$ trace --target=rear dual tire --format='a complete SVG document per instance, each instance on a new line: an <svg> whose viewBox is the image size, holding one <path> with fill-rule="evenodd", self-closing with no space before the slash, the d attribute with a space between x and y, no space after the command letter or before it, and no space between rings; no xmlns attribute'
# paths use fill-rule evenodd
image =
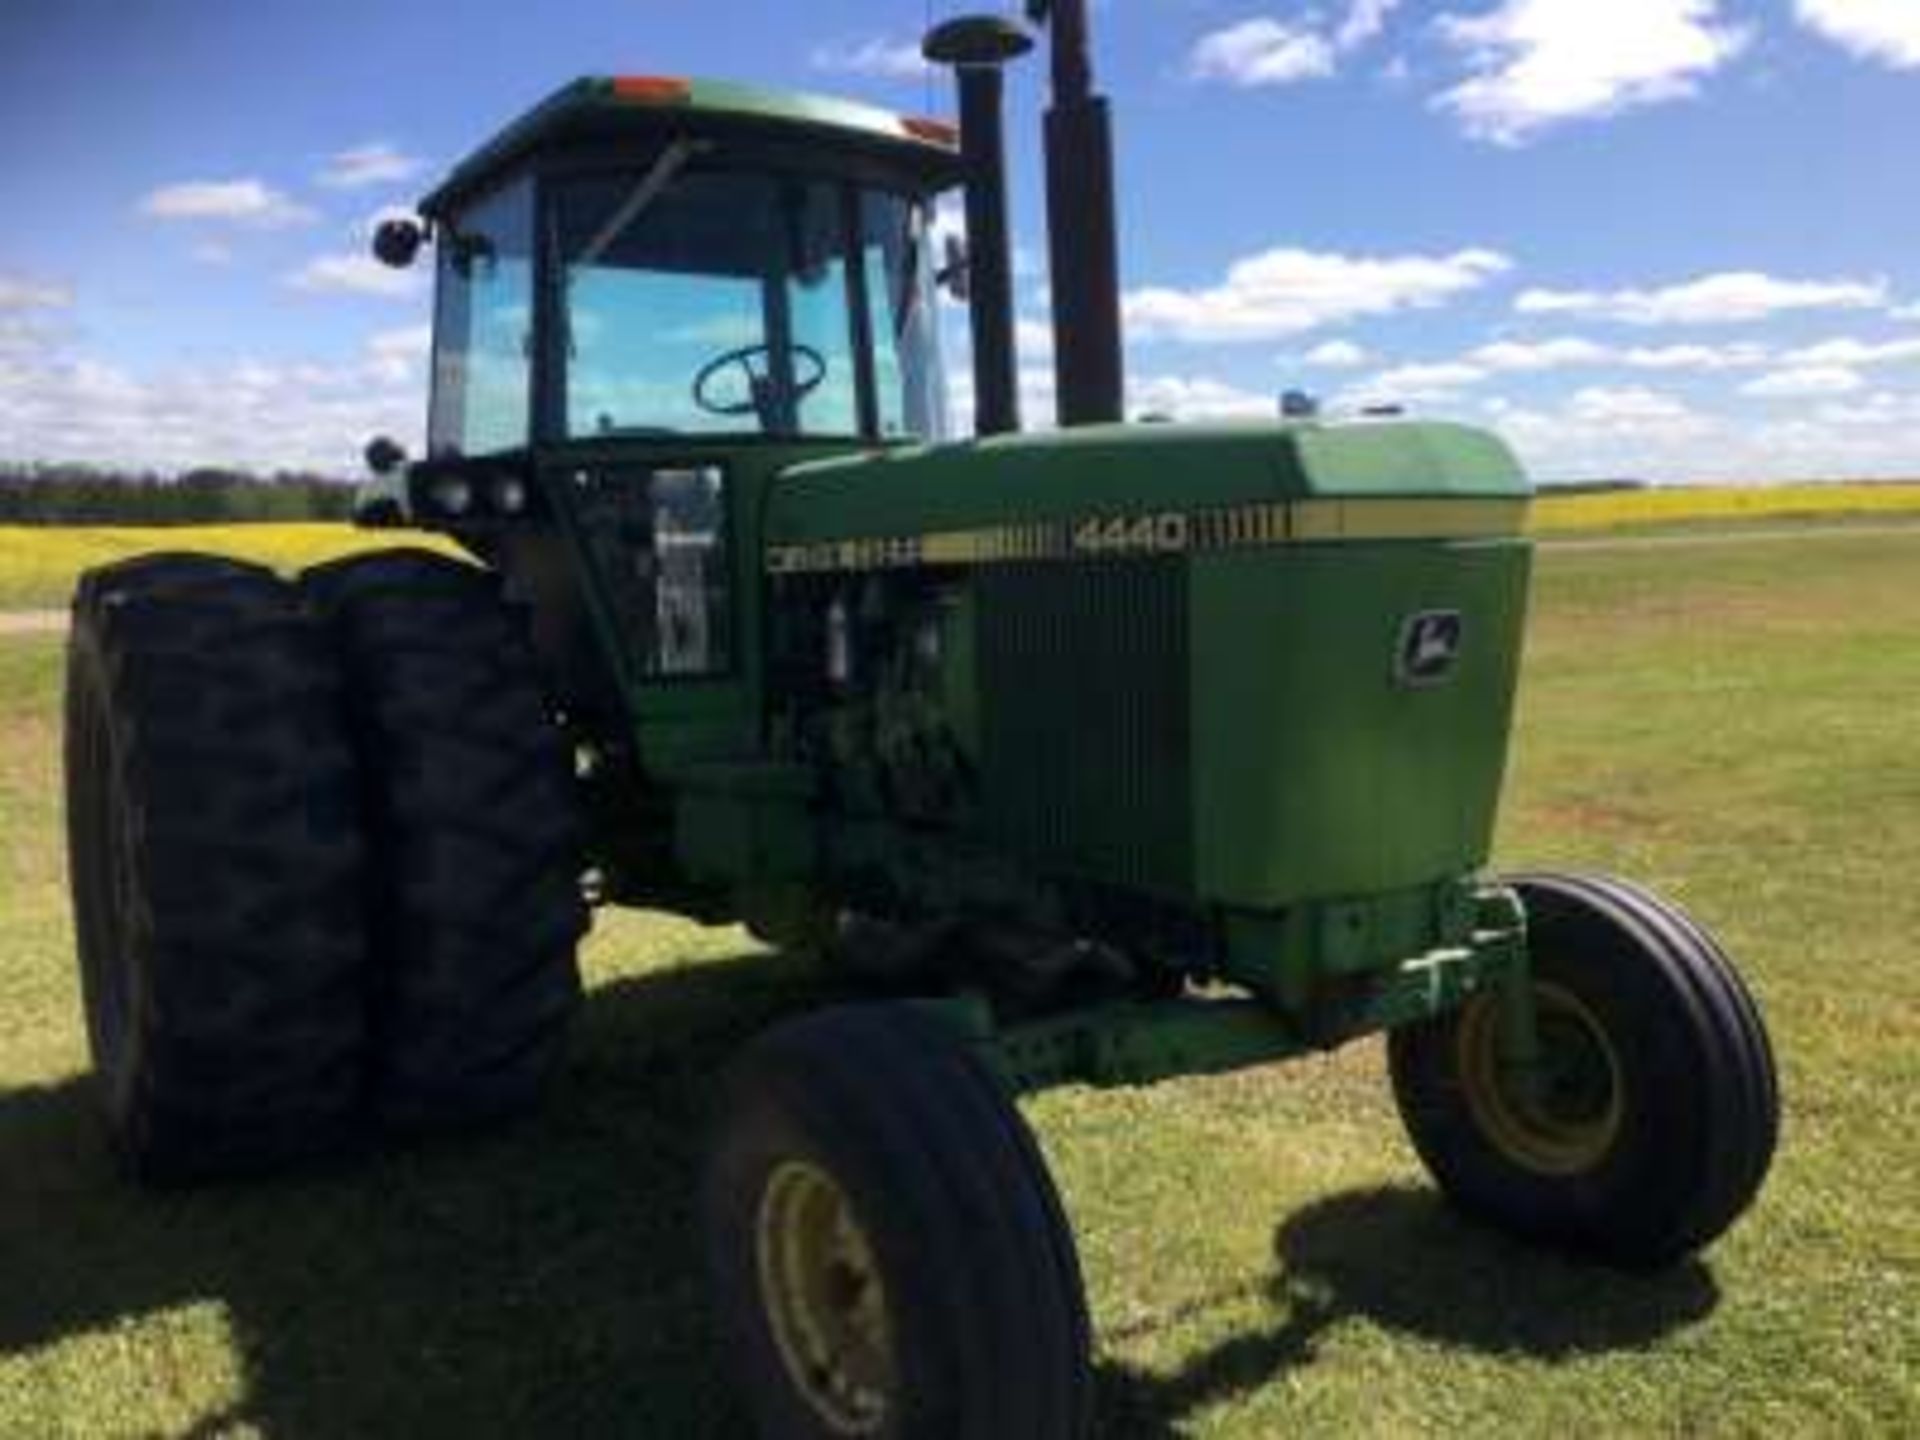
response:
<svg viewBox="0 0 1920 1440"><path fill-rule="evenodd" d="M580 882L583 835L570 752L547 710L530 643L492 573L429 551L398 550L348 558L307 572L301 586L330 634L345 677L346 731L357 765L370 860L368 956L373 1018L369 1098L374 1115L387 1128L408 1132L471 1129L517 1114L534 1104L562 1057L565 1034L581 992L574 954L588 918Z"/></svg>
<svg viewBox="0 0 1920 1440"><path fill-rule="evenodd" d="M1512 880L1526 913L1531 974L1542 1047L1540 1085L1522 1092L1500 1068L1498 998L1484 995L1451 1014L1392 1032L1387 1046L1394 1092L1412 1143L1443 1192L1464 1212L1497 1228L1590 1258L1635 1269L1667 1265L1713 1242L1747 1209L1768 1171L1778 1134L1778 1091L1770 1043L1758 1009L1721 948L1679 908L1630 883L1597 877L1539 874Z"/></svg>
<svg viewBox="0 0 1920 1440"><path fill-rule="evenodd" d="M71 883L89 1042L111 1142L133 1176L173 1184L262 1171L340 1148L376 1124L410 1131L474 1127L526 1107L554 1066L578 989L572 950L585 921L577 880L579 832L564 744L546 717L525 645L483 573L434 556L375 556L322 569L297 590L263 568L206 556L160 554L89 572L76 593L69 649L65 752Z"/></svg>
<svg viewBox="0 0 1920 1440"><path fill-rule="evenodd" d="M288 587L261 568L190 556L151 556L88 573L76 594L68 651L65 764L71 883L83 996L98 1086L111 1140L128 1171L146 1182L183 1182L273 1167L337 1146L352 1133L360 1096L366 1033L363 978L366 926L361 895L369 860L357 816L355 763L337 721L341 687L326 640Z"/></svg>

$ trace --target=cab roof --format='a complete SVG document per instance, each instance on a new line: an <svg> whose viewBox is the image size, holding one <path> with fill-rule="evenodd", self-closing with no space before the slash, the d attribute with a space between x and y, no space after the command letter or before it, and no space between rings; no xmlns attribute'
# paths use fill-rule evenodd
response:
<svg viewBox="0 0 1920 1440"><path fill-rule="evenodd" d="M541 153L590 146L616 151L622 142L643 143L690 136L766 142L797 141L866 157L907 173L930 189L956 183L961 177L957 130L946 122L907 116L844 99L701 79L649 76L603 76L578 78L554 92L465 159L419 205L422 213L432 217L457 206L464 198L491 185L506 170Z"/></svg>

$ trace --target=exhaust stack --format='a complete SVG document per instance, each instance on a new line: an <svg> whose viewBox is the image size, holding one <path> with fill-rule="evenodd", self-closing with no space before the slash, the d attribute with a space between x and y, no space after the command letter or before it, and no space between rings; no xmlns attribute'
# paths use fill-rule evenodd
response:
<svg viewBox="0 0 1920 1440"><path fill-rule="evenodd" d="M968 279L976 400L976 433L985 435L1019 430L1019 414L1004 118L1004 65L1032 50L1033 40L1021 26L997 15L961 17L930 30L922 45L926 60L955 69L960 111L962 155L967 174L965 201L969 249Z"/></svg>
<svg viewBox="0 0 1920 1440"><path fill-rule="evenodd" d="M1086 0L1027 0L1028 15L1051 29L1051 103L1045 117L1045 154L1058 419L1062 427L1122 420L1124 386L1111 120L1107 98L1094 93Z"/></svg>

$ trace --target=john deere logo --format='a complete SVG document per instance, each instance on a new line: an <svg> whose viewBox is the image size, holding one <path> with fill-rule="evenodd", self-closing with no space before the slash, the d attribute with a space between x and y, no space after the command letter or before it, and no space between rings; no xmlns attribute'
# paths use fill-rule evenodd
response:
<svg viewBox="0 0 1920 1440"><path fill-rule="evenodd" d="M1444 683L1452 676L1461 652L1464 630L1461 612L1436 610L1411 614L1402 625L1397 649L1395 669L1396 682L1405 687L1430 687Z"/></svg>

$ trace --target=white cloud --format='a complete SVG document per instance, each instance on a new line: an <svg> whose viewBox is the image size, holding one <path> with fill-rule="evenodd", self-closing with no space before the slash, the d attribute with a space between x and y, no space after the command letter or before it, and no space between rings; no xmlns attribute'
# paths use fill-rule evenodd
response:
<svg viewBox="0 0 1920 1440"><path fill-rule="evenodd" d="M316 177L316 183L328 188L355 189L374 185L399 183L413 178L426 167L420 158L404 154L387 142L377 141L335 153Z"/></svg>
<svg viewBox="0 0 1920 1440"><path fill-rule="evenodd" d="M424 383L417 371L399 384L372 359L336 365L236 363L217 368L139 375L59 348L14 366L0 353L0 432L8 458L79 461L173 472L200 465L234 465L261 471L301 469L348 477L360 474L359 449L373 433L390 433L406 445L418 435L424 408Z"/></svg>
<svg viewBox="0 0 1920 1440"><path fill-rule="evenodd" d="M1015 340L1018 351L1023 357L1035 360L1049 358L1054 354L1054 334L1050 324L1034 318L1022 316L1017 318L1015 324Z"/></svg>
<svg viewBox="0 0 1920 1440"><path fill-rule="evenodd" d="M1920 5L1911 0L1796 0L1795 13L1801 23L1860 58L1877 61L1898 69L1920 68Z"/></svg>
<svg viewBox="0 0 1920 1440"><path fill-rule="evenodd" d="M1381 33L1401 0L1351 0L1337 26L1313 9L1289 21L1261 15L1203 35L1192 47L1186 68L1190 79L1217 80L1241 88L1284 85L1334 75L1343 56L1364 47Z"/></svg>
<svg viewBox="0 0 1920 1440"><path fill-rule="evenodd" d="M1327 341L1306 352L1300 359L1303 364L1319 368L1342 369L1357 368L1368 363L1372 357L1365 348L1350 340L1336 339Z"/></svg>
<svg viewBox="0 0 1920 1440"><path fill-rule="evenodd" d="M1724 435L1719 423L1666 396L1640 388L1589 387L1558 406L1540 408L1516 405L1497 399L1488 402L1498 432L1516 449L1535 478L1732 478Z"/></svg>
<svg viewBox="0 0 1920 1440"><path fill-rule="evenodd" d="M66 308L71 304L71 293L63 287L0 275L0 312Z"/></svg>
<svg viewBox="0 0 1920 1440"><path fill-rule="evenodd" d="M1846 428L1896 426L1910 428L1920 423L1920 394L1901 395L1883 391L1855 400L1837 401L1819 406L1814 412L1815 418L1826 424Z"/></svg>
<svg viewBox="0 0 1920 1440"><path fill-rule="evenodd" d="M1500 341L1484 345L1471 352L1466 358L1471 363L1491 371L1510 372L1539 372L1571 367L1608 363L1616 357L1610 348L1583 338L1564 337L1535 342Z"/></svg>
<svg viewBox="0 0 1920 1440"><path fill-rule="evenodd" d="M220 240L203 240L193 245L189 251L190 257L198 263L214 266L223 266L231 263L234 257L234 252L231 246Z"/></svg>
<svg viewBox="0 0 1920 1440"><path fill-rule="evenodd" d="M1740 388L1743 394L1766 398L1800 398L1838 396L1852 393L1864 388L1865 382L1857 372L1844 366L1830 365L1814 365L1777 370L1750 381Z"/></svg>
<svg viewBox="0 0 1920 1440"><path fill-rule="evenodd" d="M1181 420L1272 418L1278 414L1278 396L1252 392L1212 377L1164 375L1138 377L1129 386L1129 413L1162 415Z"/></svg>
<svg viewBox="0 0 1920 1440"><path fill-rule="evenodd" d="M1054 429L1056 418L1056 381L1052 366L1043 364L1022 364L1017 371L1017 386L1022 428L1031 431ZM973 432L976 408L976 398L970 365L948 361L949 410L953 435L967 435Z"/></svg>
<svg viewBox="0 0 1920 1440"><path fill-rule="evenodd" d="M1398 8L1400 0L1353 0L1344 19L1334 35L1334 44L1342 51L1358 48L1378 36L1384 29L1391 13Z"/></svg>
<svg viewBox="0 0 1920 1440"><path fill-rule="evenodd" d="M1561 370L1612 366L1646 370L1711 372L1773 364L1777 357L1767 346L1752 344L1713 346L1696 344L1621 348L1582 337L1565 336L1535 341L1500 340L1483 344L1444 364L1465 364L1493 374L1538 374ZM1876 348L1876 354L1905 348L1907 341ZM1869 363L1866 357L1847 356L1843 363ZM1913 347L1920 351L1920 340Z"/></svg>
<svg viewBox="0 0 1920 1440"><path fill-rule="evenodd" d="M815 47L809 55L809 62L814 70L886 79L921 79L929 69L917 42L877 37L859 41L831 43Z"/></svg>
<svg viewBox="0 0 1920 1440"><path fill-rule="evenodd" d="M1361 316L1435 307L1489 282L1512 267L1506 256L1487 249L1465 249L1446 256L1366 257L1279 247L1235 262L1221 284L1194 290L1152 286L1128 292L1124 301L1129 333L1136 339L1173 339L1192 342L1258 341L1283 337Z"/></svg>
<svg viewBox="0 0 1920 1440"><path fill-rule="evenodd" d="M1672 396L1640 386L1617 387L1593 386L1576 391L1567 404L1568 413L1577 419L1593 424L1638 426L1653 425L1690 425L1698 419L1684 402Z"/></svg>
<svg viewBox="0 0 1920 1440"><path fill-rule="evenodd" d="M1413 403L1444 404L1457 400L1460 389L1479 384L1487 378L1489 372L1476 365L1458 360L1408 364L1389 369L1356 384L1340 397L1342 404Z"/></svg>
<svg viewBox="0 0 1920 1440"><path fill-rule="evenodd" d="M1622 363L1635 368L1662 371L1690 370L1711 372L1753 367L1769 363L1772 357L1766 345L1742 343L1723 346L1696 344L1677 344L1662 346L1631 347L1620 353Z"/></svg>
<svg viewBox="0 0 1920 1440"><path fill-rule="evenodd" d="M1729 416L1695 408L1675 398L1636 387L1618 389L1594 387L1554 406L1518 405L1497 397L1489 400L1485 411L1538 479L1635 478L1657 481L1718 481L1747 483L1844 476L1905 477L1920 471L1920 397L1883 393L1857 400L1822 402L1757 425L1747 416Z"/></svg>
<svg viewBox="0 0 1920 1440"><path fill-rule="evenodd" d="M764 321L756 315L735 312L717 314L655 332L660 343L705 347L712 355L727 350L755 346L766 334ZM606 317L589 311L577 310L572 317L572 330L579 339L590 340L606 331Z"/></svg>
<svg viewBox="0 0 1920 1440"><path fill-rule="evenodd" d="M151 192L140 201L139 212L147 217L165 221L199 221L235 224L264 229L283 228L306 224L317 218L315 211L296 203L281 192L254 178L223 181L192 181L165 186Z"/></svg>
<svg viewBox="0 0 1920 1440"><path fill-rule="evenodd" d="M1260 16L1202 36L1193 47L1188 62L1188 75L1195 80L1218 80L1239 88L1283 85L1333 75L1336 63L1334 44L1313 29Z"/></svg>
<svg viewBox="0 0 1920 1440"><path fill-rule="evenodd" d="M420 367L431 351L432 327L427 322L378 332L369 338L366 347L369 366L381 380L394 384L403 384L418 377Z"/></svg>
<svg viewBox="0 0 1920 1440"><path fill-rule="evenodd" d="M1454 113L1469 136L1506 145L1519 145L1547 128L1573 120L1609 116L1629 108L1690 97L1702 79L1738 56L1750 37L1747 29L1720 22L1719 0L1504 0L1493 9L1473 14L1446 12L1438 20L1440 37L1465 55L1469 78L1436 97L1434 104Z"/></svg>
<svg viewBox="0 0 1920 1440"><path fill-rule="evenodd" d="M423 282L418 273L389 268L367 254L347 253L318 256L287 277L287 282L295 288L316 293L352 294L388 298L409 298L419 293Z"/></svg>
<svg viewBox="0 0 1920 1440"><path fill-rule="evenodd" d="M1526 289L1514 304L1520 313L1574 315L1638 325L1743 323L1765 319L1780 313L1799 310L1879 308L1887 303L1887 282L1839 279L1807 281L1779 279L1756 271L1714 273L1688 282L1654 290L1628 288L1605 292Z"/></svg>
<svg viewBox="0 0 1920 1440"><path fill-rule="evenodd" d="M1920 337L1878 342L1865 341L1844 336L1787 351L1779 357L1783 364L1799 367L1841 366L1851 368L1884 364L1920 361Z"/></svg>

